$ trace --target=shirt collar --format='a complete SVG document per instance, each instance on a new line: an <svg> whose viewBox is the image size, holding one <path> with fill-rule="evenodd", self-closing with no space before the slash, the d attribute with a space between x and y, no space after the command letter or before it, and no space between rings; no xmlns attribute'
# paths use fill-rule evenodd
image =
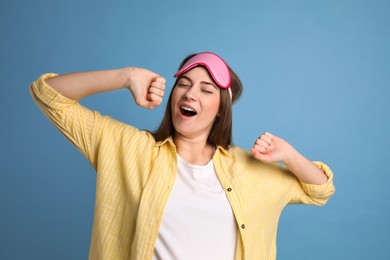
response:
<svg viewBox="0 0 390 260"><path fill-rule="evenodd" d="M157 147L161 147L163 145L167 143L167 144L176 149L176 147L173 141L173 140L172 136L169 136L169 137L162 141L160 141L156 142L155 146ZM216 150L216 152L218 152L226 156L231 157L231 155L228 151L222 147L223 146L217 145Z"/></svg>
<svg viewBox="0 0 390 260"><path fill-rule="evenodd" d="M175 147L175 145L173 141L172 136L169 136L169 137L162 141L160 141L156 142L155 146L158 147L159 147L165 144L166 143L168 143L171 147Z"/></svg>
<svg viewBox="0 0 390 260"><path fill-rule="evenodd" d="M222 154L226 156L231 157L231 154L227 151L229 150L224 149L222 146L218 145L216 149L216 152L220 152ZM229 149L231 147L230 145Z"/></svg>

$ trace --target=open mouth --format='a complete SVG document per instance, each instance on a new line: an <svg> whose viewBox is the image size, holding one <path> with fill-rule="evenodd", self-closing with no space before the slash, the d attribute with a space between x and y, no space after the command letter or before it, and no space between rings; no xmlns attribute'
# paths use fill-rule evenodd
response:
<svg viewBox="0 0 390 260"><path fill-rule="evenodd" d="M189 117L195 116L198 113L193 109L189 107L183 106L181 108L180 106L180 111L182 115Z"/></svg>

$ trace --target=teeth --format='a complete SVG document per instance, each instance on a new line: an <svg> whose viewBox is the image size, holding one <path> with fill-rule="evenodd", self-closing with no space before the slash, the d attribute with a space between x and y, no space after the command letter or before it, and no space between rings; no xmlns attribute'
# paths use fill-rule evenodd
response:
<svg viewBox="0 0 390 260"><path fill-rule="evenodd" d="M185 106L181 107L181 109L192 112L197 112L193 109L188 107L183 107Z"/></svg>

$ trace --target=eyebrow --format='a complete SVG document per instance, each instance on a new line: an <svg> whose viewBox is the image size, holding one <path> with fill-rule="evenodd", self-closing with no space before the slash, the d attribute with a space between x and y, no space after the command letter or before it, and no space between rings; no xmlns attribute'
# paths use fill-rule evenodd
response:
<svg viewBox="0 0 390 260"><path fill-rule="evenodd" d="M218 90L218 88L213 82L205 81L201 81L202 84L210 85L214 87L214 88ZM179 81L182 77L183 78L191 82L191 83L194 81L190 80L192 79L184 75L181 75L178 79Z"/></svg>

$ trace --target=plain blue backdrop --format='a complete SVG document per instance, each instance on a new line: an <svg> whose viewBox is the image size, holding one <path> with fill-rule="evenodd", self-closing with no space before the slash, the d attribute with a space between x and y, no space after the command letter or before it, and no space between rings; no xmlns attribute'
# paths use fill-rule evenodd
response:
<svg viewBox="0 0 390 260"><path fill-rule="evenodd" d="M287 140L310 159L323 161L331 166L335 174L336 193L324 207L301 206L288 206L282 214L278 232L278 259L387 259L390 242L389 164L390 128L390 1L370 0L280 0L224 1L200 0L194 1L57 0L21 1L2 1L0 5L0 85L1 105L0 152L0 259L87 259L93 218L95 187L95 173L87 161L49 122L32 101L28 88L30 83L45 72L63 73L67 72L135 66L148 68L166 77L169 91L174 81L172 76L182 58L191 53L202 51L212 51L221 55L239 75L244 85L243 97L234 107L234 143L248 150L256 138L264 131L269 131ZM129 92L121 90L88 97L80 103L142 129L154 129L160 121L166 104L150 112L135 105Z"/></svg>

